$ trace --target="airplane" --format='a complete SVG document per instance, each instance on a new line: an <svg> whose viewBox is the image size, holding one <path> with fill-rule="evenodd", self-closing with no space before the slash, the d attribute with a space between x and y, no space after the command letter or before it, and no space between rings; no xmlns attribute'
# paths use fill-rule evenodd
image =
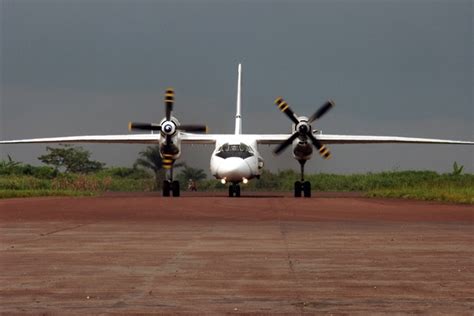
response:
<svg viewBox="0 0 474 316"><path fill-rule="evenodd" d="M244 134L242 130L241 99L242 67L240 63L238 67L237 96L234 134L207 134L207 126L199 124L181 124L172 114L175 98L174 89L168 88L165 93L165 117L158 123L129 122L129 131L135 130L151 132L151 134L102 135L41 138L0 141L0 144L43 143L118 143L151 144L159 145L164 169L169 170L168 178L163 182L162 196L180 196L180 183L173 179L173 167L176 160L180 158L182 144L211 144L216 146L210 158L210 170L212 175L224 184L229 183L228 197L241 197L240 183L246 184L249 180L260 177L265 162L258 151L258 145L278 145L273 152L278 155L291 145L293 157L300 165L300 179L294 182L294 197L311 197L311 183L304 178L304 171L305 163L313 157L313 146L322 158L328 159L332 156L326 145L331 144L411 143L416 144L443 144L474 145L472 141L465 141L407 137L385 136L341 135L325 134L313 129L311 124L320 119L335 105L334 101L328 100L311 116L298 116L282 97L278 97L274 102L278 109L282 112L292 121L291 134Z"/></svg>

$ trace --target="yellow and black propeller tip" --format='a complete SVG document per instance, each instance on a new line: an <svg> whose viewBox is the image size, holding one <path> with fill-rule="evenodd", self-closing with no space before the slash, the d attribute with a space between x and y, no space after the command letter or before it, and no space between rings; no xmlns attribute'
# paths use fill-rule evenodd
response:
<svg viewBox="0 0 474 316"><path fill-rule="evenodd" d="M172 88L168 88L165 92L165 100L164 98L165 104L166 119L168 122L171 118L171 113L173 109L174 99L175 101L174 93L174 89Z"/></svg>
<svg viewBox="0 0 474 316"><path fill-rule="evenodd" d="M288 104L282 97L277 97L274 102L276 106L280 109L281 112L285 113L288 117L289 119L293 121L293 123L298 124L299 122L298 118L297 117L293 111L291 109Z"/></svg>
<svg viewBox="0 0 474 316"><path fill-rule="evenodd" d="M320 155L325 159L329 159L331 156L331 154L329 150L326 146L323 145L319 150Z"/></svg>

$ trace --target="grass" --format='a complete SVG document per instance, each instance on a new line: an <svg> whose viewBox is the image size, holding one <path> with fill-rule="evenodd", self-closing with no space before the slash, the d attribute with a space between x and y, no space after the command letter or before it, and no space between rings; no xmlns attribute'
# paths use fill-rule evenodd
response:
<svg viewBox="0 0 474 316"><path fill-rule="evenodd" d="M398 172L388 172L346 175L328 174L316 174L308 175L307 179L312 183L312 187L315 192L328 191L349 192L354 191L363 192L370 197L392 197L474 204L474 174L440 174L430 171L400 171ZM123 170L117 168L89 175L60 174L51 179L20 175L6 175L0 176L0 198L13 197L46 196L79 196L99 194L103 192L136 192L153 191L155 187L154 179L149 176L141 178L136 174L127 174L128 170ZM275 173L265 171L262 175L260 180L251 180L245 187L245 191L292 191L295 180L299 178L299 174L291 170L285 170ZM227 190L227 186L214 179L198 182L198 191L220 191ZM183 191L186 183L182 183Z"/></svg>
<svg viewBox="0 0 474 316"><path fill-rule="evenodd" d="M447 185L440 187L432 187L425 185L426 186L410 187L376 189L368 191L366 195L370 197L396 198L411 199L431 201L435 201L450 202L466 204L474 204L474 187L464 187Z"/></svg>
<svg viewBox="0 0 474 316"><path fill-rule="evenodd" d="M398 171L396 172L388 172L346 175L330 174L313 174L306 177L312 184L312 189L316 192L326 191L345 192L364 192L369 197L389 197L450 202L459 203L474 204L474 174L440 174L430 171ZM277 173L264 172L260 180L250 182L245 186L247 191L292 191L294 182L300 175L288 169ZM217 191L226 190L226 186L215 180L207 180L199 183L198 189L202 191Z"/></svg>
<svg viewBox="0 0 474 316"><path fill-rule="evenodd" d="M97 192L80 191L64 190L46 190L0 190L0 199L15 198L37 197L54 196L71 196L75 197L84 196L94 196L98 194Z"/></svg>
<svg viewBox="0 0 474 316"><path fill-rule="evenodd" d="M70 191L96 192L113 191L126 191L130 192L137 191L152 191L154 188L154 180L150 178L142 179L117 178L108 176L102 177L94 175L78 175L69 174L62 175L53 179L40 179L30 176L6 176L0 177L0 190L34 190Z"/></svg>

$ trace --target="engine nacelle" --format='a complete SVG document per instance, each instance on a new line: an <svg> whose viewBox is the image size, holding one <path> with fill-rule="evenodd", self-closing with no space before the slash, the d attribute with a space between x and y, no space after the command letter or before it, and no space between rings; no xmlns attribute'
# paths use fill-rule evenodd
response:
<svg viewBox="0 0 474 316"><path fill-rule="evenodd" d="M312 156L313 150L313 145L306 141L302 141L298 139L296 139L293 144L293 157L297 160L309 160Z"/></svg>
<svg viewBox="0 0 474 316"><path fill-rule="evenodd" d="M168 122L165 117L160 123L162 127L160 134L159 144L160 148L160 154L162 158L163 167L166 169L170 169L175 161L180 157L181 153L181 141L179 137L179 132L176 127L180 125L179 120L172 116Z"/></svg>

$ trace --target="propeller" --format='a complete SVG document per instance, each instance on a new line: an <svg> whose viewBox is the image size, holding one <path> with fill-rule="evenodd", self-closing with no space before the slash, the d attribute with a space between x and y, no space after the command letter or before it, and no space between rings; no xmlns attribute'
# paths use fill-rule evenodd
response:
<svg viewBox="0 0 474 316"><path fill-rule="evenodd" d="M173 143L172 138L176 133L177 131L192 132L207 132L207 125L187 124L179 124L176 119L172 119L172 114L175 97L174 96L174 91L171 87L165 90L165 96L164 100L165 106L165 117L160 124L154 123L129 122L129 130L154 131L159 131L165 138L161 150L163 157L163 168L168 169L172 168L174 161L173 157L178 154L180 149Z"/></svg>
<svg viewBox="0 0 474 316"><path fill-rule="evenodd" d="M165 119L161 124L153 123L129 122L129 130L160 131L167 138L166 143L169 144L172 136L176 133L177 130L188 132L207 132L207 125L185 124L178 125L172 118L172 114L174 102L174 91L171 87L165 90L165 96L164 100L165 106Z"/></svg>
<svg viewBox="0 0 474 316"><path fill-rule="evenodd" d="M309 139L313 145L324 159L330 159L331 154L327 147L322 144L312 133L311 123L319 119L329 111L336 104L331 100L326 101L309 119L305 117L298 117L291 109L286 101L282 97L278 97L275 101L275 105L295 124L295 132L287 139L278 146L274 151L275 154L279 154L290 145L298 138L304 141Z"/></svg>

